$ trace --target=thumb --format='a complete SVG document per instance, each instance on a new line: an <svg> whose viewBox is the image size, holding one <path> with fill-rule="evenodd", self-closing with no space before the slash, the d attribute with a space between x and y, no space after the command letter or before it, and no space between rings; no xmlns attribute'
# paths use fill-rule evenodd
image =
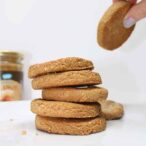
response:
<svg viewBox="0 0 146 146"><path fill-rule="evenodd" d="M146 18L146 0L144 0L139 3L135 5L133 5L133 6L129 11L125 17L124 20L124 27L126 28L130 28L132 26L138 21L144 18L145 16Z"/></svg>

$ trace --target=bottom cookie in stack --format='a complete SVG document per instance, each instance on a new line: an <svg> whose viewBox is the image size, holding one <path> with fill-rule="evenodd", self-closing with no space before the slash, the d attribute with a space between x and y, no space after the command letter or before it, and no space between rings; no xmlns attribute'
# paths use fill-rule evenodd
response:
<svg viewBox="0 0 146 146"><path fill-rule="evenodd" d="M104 118L98 117L93 118L77 119L58 118L45 117L39 116L38 116L37 114L35 124L36 122L36 128L40 130L45 131L49 133L60 134L78 135L87 135L93 133L100 132L104 130L105 130L106 126L106 120Z"/></svg>

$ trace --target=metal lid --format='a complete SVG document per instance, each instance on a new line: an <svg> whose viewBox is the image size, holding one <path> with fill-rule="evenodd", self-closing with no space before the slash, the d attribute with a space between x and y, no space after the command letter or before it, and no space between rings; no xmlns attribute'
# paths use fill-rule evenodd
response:
<svg viewBox="0 0 146 146"><path fill-rule="evenodd" d="M19 52L12 51L8 50L0 50L0 59L5 60L12 61L13 62L17 62L18 60L18 62L22 60L23 58L23 54L22 54Z"/></svg>

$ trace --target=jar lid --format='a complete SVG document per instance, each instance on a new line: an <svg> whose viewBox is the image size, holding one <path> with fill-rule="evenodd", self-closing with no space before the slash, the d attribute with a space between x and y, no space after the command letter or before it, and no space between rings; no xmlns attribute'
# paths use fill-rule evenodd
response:
<svg viewBox="0 0 146 146"><path fill-rule="evenodd" d="M0 57L4 59L4 60L8 60L7 59L15 62L16 61L21 61L23 58L23 54L22 54L19 52L12 51L8 50L0 50Z"/></svg>

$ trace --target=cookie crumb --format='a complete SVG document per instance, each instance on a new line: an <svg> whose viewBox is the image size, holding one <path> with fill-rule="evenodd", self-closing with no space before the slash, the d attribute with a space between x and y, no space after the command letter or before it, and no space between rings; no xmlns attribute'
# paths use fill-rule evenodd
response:
<svg viewBox="0 0 146 146"><path fill-rule="evenodd" d="M21 135L27 135L27 131L26 130L22 130L21 133Z"/></svg>

